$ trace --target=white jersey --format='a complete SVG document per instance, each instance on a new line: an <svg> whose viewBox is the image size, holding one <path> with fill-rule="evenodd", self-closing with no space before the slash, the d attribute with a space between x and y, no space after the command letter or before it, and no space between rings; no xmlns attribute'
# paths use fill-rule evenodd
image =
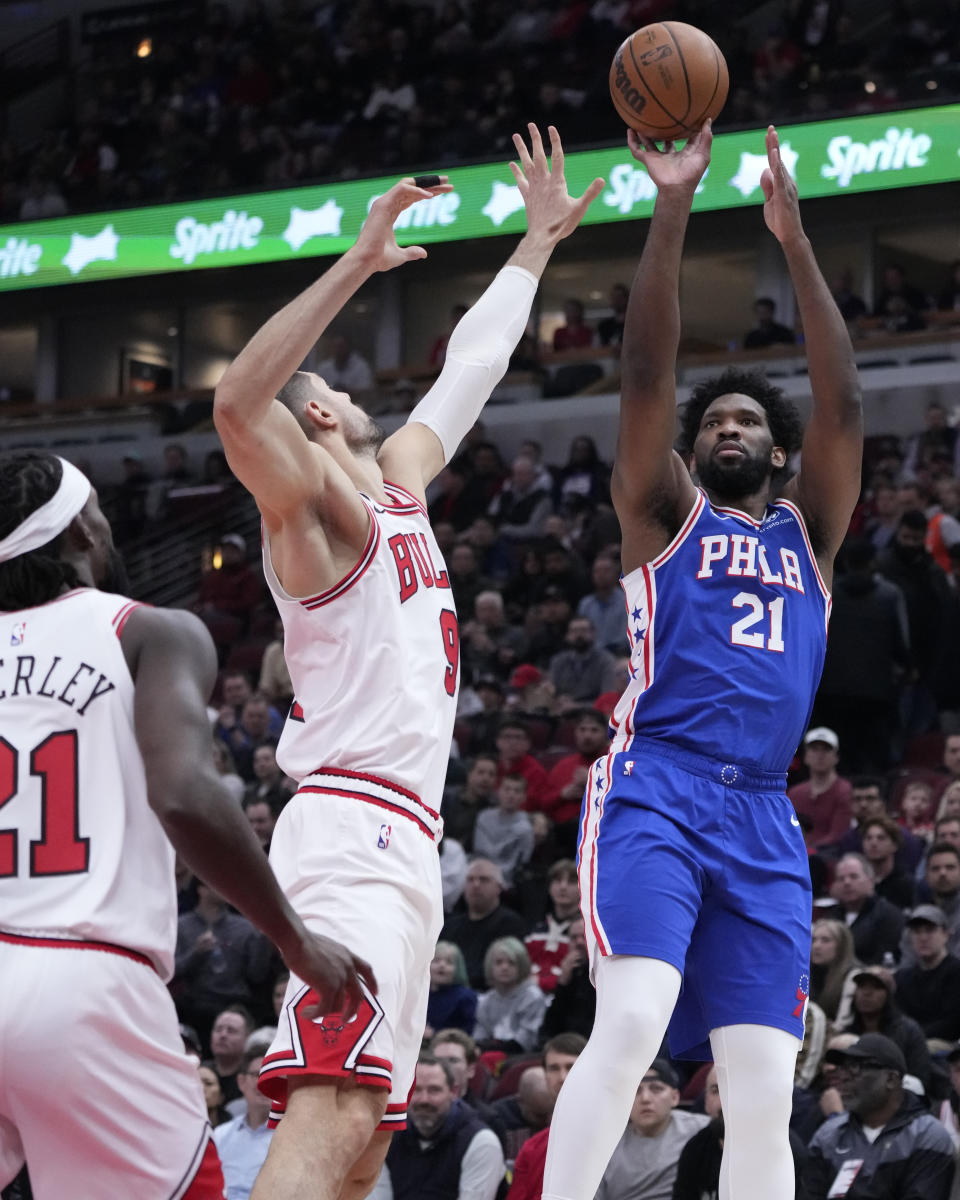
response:
<svg viewBox="0 0 960 1200"><path fill-rule="evenodd" d="M284 651L296 696L279 742L277 758L284 772L299 781L328 768L381 781L400 807L408 808L403 792L437 812L445 778L454 723L459 676L459 633L449 577L423 505L402 488L384 483L390 503L387 508L360 494L371 516L370 536L356 565L338 584L311 598L292 598L281 586L271 564L269 538L264 530L263 559L266 579L278 605L284 628Z"/></svg>
<svg viewBox="0 0 960 1200"><path fill-rule="evenodd" d="M138 603L121 596L81 587L43 606L0 614L0 931L33 943L56 937L106 944L146 957L166 980L172 975L177 916L173 850L148 802L144 766L134 732L134 685L119 641L123 625Z"/></svg>

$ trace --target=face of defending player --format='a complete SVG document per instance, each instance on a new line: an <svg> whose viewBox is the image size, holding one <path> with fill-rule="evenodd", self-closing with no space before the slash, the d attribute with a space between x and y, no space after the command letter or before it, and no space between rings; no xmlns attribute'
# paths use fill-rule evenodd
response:
<svg viewBox="0 0 960 1200"><path fill-rule="evenodd" d="M696 473L703 487L721 499L738 500L756 493L769 481L773 472L786 464L786 454L783 448L774 445L765 410L756 400L741 394L719 396L705 409L694 446Z"/></svg>

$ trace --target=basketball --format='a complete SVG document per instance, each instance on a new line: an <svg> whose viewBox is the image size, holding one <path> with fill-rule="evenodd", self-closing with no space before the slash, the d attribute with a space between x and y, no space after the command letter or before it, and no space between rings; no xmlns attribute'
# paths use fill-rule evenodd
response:
<svg viewBox="0 0 960 1200"><path fill-rule="evenodd" d="M647 138L659 141L685 138L695 133L707 118L716 118L727 98L729 78L725 59L712 39L702 31L688 24L669 21L647 25L631 34L617 50L610 68L609 87L615 107L626 124Z"/></svg>

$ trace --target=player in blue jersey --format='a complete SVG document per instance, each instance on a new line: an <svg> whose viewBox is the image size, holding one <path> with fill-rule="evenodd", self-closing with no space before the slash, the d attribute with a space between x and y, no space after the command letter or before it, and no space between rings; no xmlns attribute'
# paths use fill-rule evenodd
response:
<svg viewBox="0 0 960 1200"><path fill-rule="evenodd" d="M794 407L762 375L733 371L695 388L682 418L682 458L672 450L676 421L675 362L680 333L678 286L683 241L694 193L710 161L709 124L681 150L629 137L631 150L659 188L655 209L629 302L623 339L621 412L612 494L622 528L623 578L632 648L631 680L613 715L611 752L594 763L584 800L578 857L582 907L598 996L595 1029L564 1087L555 1110L544 1181L543 1200L592 1200L638 1088L668 1029L673 1055L716 1061L726 1127L720 1200L783 1200L795 1191L787 1124L808 988L811 893L803 834L784 792L785 772L806 727L823 662L833 560L858 497L862 443L860 394L849 336L803 231L795 185L783 165L775 129L767 131L764 217L785 255L805 331L813 412L804 434ZM802 466L790 479L788 464L802 437Z"/></svg>

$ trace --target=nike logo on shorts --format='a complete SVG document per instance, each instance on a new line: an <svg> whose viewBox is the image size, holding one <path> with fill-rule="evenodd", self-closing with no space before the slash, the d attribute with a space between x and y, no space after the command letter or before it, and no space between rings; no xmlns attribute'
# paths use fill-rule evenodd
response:
<svg viewBox="0 0 960 1200"><path fill-rule="evenodd" d="M800 823L798 819L795 815L792 815L790 819L791 820L791 824L797 827L800 827Z"/></svg>

